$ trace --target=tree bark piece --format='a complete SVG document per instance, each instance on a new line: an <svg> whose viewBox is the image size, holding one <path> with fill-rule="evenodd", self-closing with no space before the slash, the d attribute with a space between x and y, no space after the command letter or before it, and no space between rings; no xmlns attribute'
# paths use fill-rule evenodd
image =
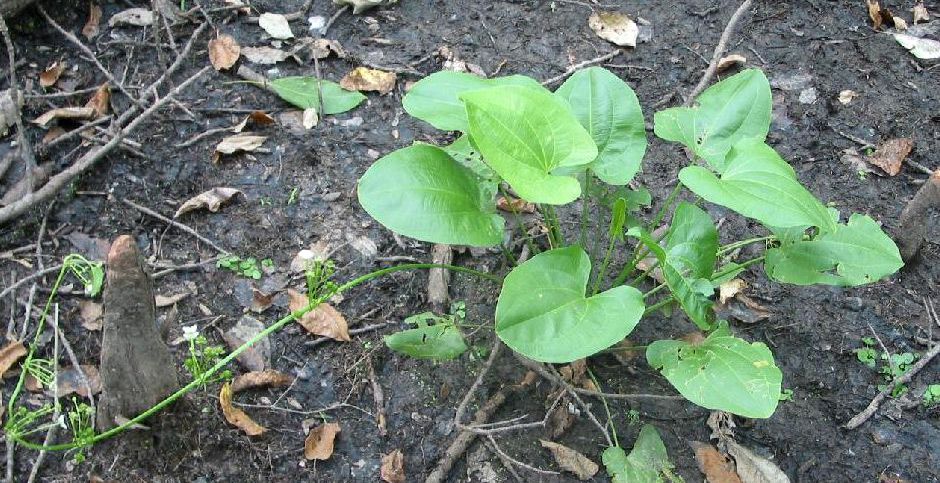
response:
<svg viewBox="0 0 940 483"><path fill-rule="evenodd" d="M902 258L906 262L911 260L918 252L924 241L931 209L940 209L940 169L937 168L906 206L901 214L897 234L897 240Z"/></svg>
<svg viewBox="0 0 940 483"><path fill-rule="evenodd" d="M133 418L179 389L179 384L170 352L161 338L156 323L155 302L152 282L145 269L138 247L132 237L123 234L114 241L108 256L107 282L104 291L104 329L101 353L100 373L103 387L96 418L99 431L117 426L115 419Z"/></svg>

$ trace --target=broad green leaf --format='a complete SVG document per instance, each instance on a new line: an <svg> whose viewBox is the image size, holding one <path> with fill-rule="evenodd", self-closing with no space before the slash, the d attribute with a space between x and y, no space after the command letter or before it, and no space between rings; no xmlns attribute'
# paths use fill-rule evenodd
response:
<svg viewBox="0 0 940 483"><path fill-rule="evenodd" d="M845 224L839 224L834 232L817 235L814 239L794 242L766 251L765 270L769 277L779 281L798 285L823 284L843 286L854 286L872 283L899 270L903 265L897 246L870 217L854 213Z"/></svg>
<svg viewBox="0 0 940 483"><path fill-rule="evenodd" d="M442 148L455 160L471 170L480 177L486 180L498 181L499 177L483 160L481 155L471 143L468 135L463 134L452 143Z"/></svg>
<svg viewBox="0 0 940 483"><path fill-rule="evenodd" d="M652 367L661 371L664 376L683 396L692 402L707 409L720 410L751 418L766 418L771 416L776 409L781 391L782 374L775 364L772 353L765 344L758 342L750 343L731 334L726 322L722 321L717 329L710 334L701 344L694 345L684 341L664 340L654 342L647 348L647 360Z"/></svg>
<svg viewBox="0 0 940 483"><path fill-rule="evenodd" d="M484 161L500 175L525 200L536 203L566 204L580 197L581 189L578 179L568 176L556 176L550 173L558 168L584 165L591 162L597 155L597 149L590 135L578 123L565 104L543 88L505 86L467 92L460 96L466 105L472 142L483 156Z"/></svg>
<svg viewBox="0 0 940 483"><path fill-rule="evenodd" d="M603 182L614 185L625 185L634 177L640 168L647 144L644 118L639 102L633 90L614 74L600 67L591 67L575 73L554 93L568 102L574 115L595 141L598 151L597 158L588 166Z"/></svg>
<svg viewBox="0 0 940 483"><path fill-rule="evenodd" d="M465 352L468 348L460 331L452 322L443 321L447 318L437 317L433 313L427 312L407 318L405 322L413 322L417 324L417 328L400 331L384 337L385 344L391 349L410 356L421 359L446 360L455 359ZM434 320L438 322L431 325L426 324L428 320Z"/></svg>
<svg viewBox="0 0 940 483"><path fill-rule="evenodd" d="M647 424L642 427L632 450L628 456L620 446L613 446L606 449L602 455L602 461L613 483L659 483L668 479L672 481L681 481L674 476L672 471L674 467L668 458L667 450L656 429L653 425Z"/></svg>
<svg viewBox="0 0 940 483"><path fill-rule="evenodd" d="M631 228L626 234L637 238L650 249L659 262L665 282L681 307L693 322L702 330L709 330L713 327L715 316L712 308L713 302L709 299L714 293L714 287L708 278L685 277L686 263L682 258L672 258L652 237L648 232L639 228ZM686 256L684 247L678 249L677 255ZM692 266L686 269L691 270Z"/></svg>
<svg viewBox="0 0 940 483"><path fill-rule="evenodd" d="M518 75L489 79L466 73L447 71L441 71L428 76L414 84L402 101L404 109L408 114L424 121L441 130L468 132L467 109L459 99L459 95L465 92L499 86L516 85L541 88L540 84L532 78Z"/></svg>
<svg viewBox="0 0 940 483"><path fill-rule="evenodd" d="M835 229L835 223L824 205L799 183L793 170L773 149L762 142L754 139L747 139L736 144L728 156L727 165L719 178L708 169L698 166L690 166L680 170L679 177L683 184L707 201L727 207L745 216L759 221L765 225L782 228L811 225L819 227L823 232Z"/></svg>
<svg viewBox="0 0 940 483"><path fill-rule="evenodd" d="M505 278L496 309L496 334L512 349L534 360L557 363L569 362L592 355L620 341L634 329L644 311L644 306L641 293L633 287L620 286L588 298L585 295L591 268L590 258L579 246L574 246L542 252L513 269Z"/></svg>
<svg viewBox="0 0 940 483"><path fill-rule="evenodd" d="M492 246L502 242L504 219L495 213L494 191L468 169L453 160L445 151L433 146L416 144L393 152L376 161L359 180L358 197L361 205L372 217L391 230L419 240L437 243L479 246Z"/></svg>
<svg viewBox="0 0 940 483"><path fill-rule="evenodd" d="M768 80L759 69L747 69L708 88L697 98L695 107L676 107L657 112L654 116L654 133L663 139L682 143L720 172L724 171L726 154L739 141L746 138L755 138L762 141L766 138L771 120L772 97Z"/></svg>
<svg viewBox="0 0 940 483"><path fill-rule="evenodd" d="M687 277L696 278L707 278L713 273L718 247L718 232L710 216L703 210L692 204L685 202L680 202L675 210L671 224L666 236L666 252L671 263Z"/></svg>
<svg viewBox="0 0 940 483"><path fill-rule="evenodd" d="M276 79L269 82L270 87L284 100L302 109L315 108L319 106L320 95L317 91L317 78L308 76L294 76ZM356 107L367 98L358 91L348 91L342 88L336 83L321 79L321 85L323 104L322 113L326 115L343 113Z"/></svg>

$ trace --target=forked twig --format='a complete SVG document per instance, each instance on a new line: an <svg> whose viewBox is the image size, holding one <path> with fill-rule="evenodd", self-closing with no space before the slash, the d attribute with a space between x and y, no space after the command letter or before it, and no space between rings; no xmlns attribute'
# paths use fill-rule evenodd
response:
<svg viewBox="0 0 940 483"><path fill-rule="evenodd" d="M213 248L218 252L224 254L229 254L230 252L222 248L214 242L203 236L190 227L184 224L167 217L157 212L126 199L120 200L126 205L142 213L155 218L176 227L185 232L193 236L207 244Z"/></svg>
<svg viewBox="0 0 940 483"><path fill-rule="evenodd" d="M752 0L745 0L734 13L725 27L716 46L711 60L705 72L699 82L691 92L685 102L686 106L690 105L693 101L706 87L716 73L719 61L726 50L726 46L740 19L743 15L751 6Z"/></svg>
<svg viewBox="0 0 940 483"><path fill-rule="evenodd" d="M622 49L619 48L604 55L569 66L562 74L551 78L541 83L544 86L550 85L565 79L582 68L608 61L616 57L622 53Z"/></svg>

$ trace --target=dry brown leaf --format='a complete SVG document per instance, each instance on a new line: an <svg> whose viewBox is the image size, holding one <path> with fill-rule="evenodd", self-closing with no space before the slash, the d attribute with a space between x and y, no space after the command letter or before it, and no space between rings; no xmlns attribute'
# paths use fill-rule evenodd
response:
<svg viewBox="0 0 940 483"><path fill-rule="evenodd" d="M242 50L242 55L250 62L263 65L271 65L285 60L291 55L283 50L265 46L259 47L244 47Z"/></svg>
<svg viewBox="0 0 940 483"><path fill-rule="evenodd" d="M716 67L718 72L721 72L733 67L746 64L747 58L739 54L731 54L720 59Z"/></svg>
<svg viewBox="0 0 940 483"><path fill-rule="evenodd" d="M309 333L329 337L336 340L345 341L351 341L348 331L348 324L343 315L329 304L324 302L311 311L303 315L298 321ZM289 304L289 311L295 312L304 308L310 304L307 295L288 288Z"/></svg>
<svg viewBox="0 0 940 483"><path fill-rule="evenodd" d="M917 4L912 8L913 19L911 23L916 24L923 22L928 22L930 19L929 13L926 8L923 2L921 2Z"/></svg>
<svg viewBox="0 0 940 483"><path fill-rule="evenodd" d="M526 213L530 214L535 213L535 205L522 199L512 198L512 199L501 196L497 198L496 204L497 208L503 211L519 213Z"/></svg>
<svg viewBox="0 0 940 483"><path fill-rule="evenodd" d="M252 287L252 301L249 310L255 313L262 313L266 310L273 304L275 293L266 293L256 288Z"/></svg>
<svg viewBox="0 0 940 483"><path fill-rule="evenodd" d="M168 296L157 294L155 297L155 306L158 308L167 307L176 304L191 295L191 293L187 292L177 294Z"/></svg>
<svg viewBox="0 0 940 483"><path fill-rule="evenodd" d="M217 187L206 191L186 201L177 211L174 215L174 218L178 217L183 214L197 209L206 208L212 212L217 212L221 205L229 200L236 195L242 193L239 189L223 187Z"/></svg>
<svg viewBox="0 0 940 483"><path fill-rule="evenodd" d="M1 349L0 350L0 377L1 377L21 358L27 354L27 350L21 341L13 341Z"/></svg>
<svg viewBox="0 0 940 483"><path fill-rule="evenodd" d="M88 120L94 118L95 114L95 109L91 107L68 107L64 108L56 108L46 112L35 119L31 122L45 128L51 120L58 119L65 119Z"/></svg>
<svg viewBox="0 0 940 483"><path fill-rule="evenodd" d="M317 59L323 59L328 57L332 52L339 58L344 58L347 56L346 52L340 43L335 40L324 39L316 39L308 44L311 54Z"/></svg>
<svg viewBox="0 0 940 483"><path fill-rule="evenodd" d="M89 40L97 36L102 15L102 11L101 7L94 3L90 2L89 5L89 16L82 30L82 34Z"/></svg>
<svg viewBox="0 0 940 483"><path fill-rule="evenodd" d="M896 30L901 31L907 30L908 26L906 21L902 17L896 16L892 16L891 19L894 26Z"/></svg>
<svg viewBox="0 0 940 483"><path fill-rule="evenodd" d="M223 154L231 154L242 151L247 152L251 152L259 148L266 140L268 136L257 135L253 133L241 133L233 136L229 136L223 139L216 147L216 156Z"/></svg>
<svg viewBox="0 0 940 483"><path fill-rule="evenodd" d="M639 33L639 29L635 22L626 15L618 12L595 12L589 18L588 22L590 27L598 37L620 46L635 47L637 38Z"/></svg>
<svg viewBox="0 0 940 483"><path fill-rule="evenodd" d="M287 18L283 15L266 12L261 15L258 20L259 26L267 32L272 37L276 39L288 39L293 37Z"/></svg>
<svg viewBox="0 0 940 483"><path fill-rule="evenodd" d="M39 75L39 83L44 88L52 87L58 80L67 67L63 62L55 62L42 72Z"/></svg>
<svg viewBox="0 0 940 483"><path fill-rule="evenodd" d="M243 411L233 406L232 403L233 392L229 383L225 383L220 390L219 401L225 419L231 424L237 427L243 431L249 436L255 436L263 434L266 430L265 428L254 421Z"/></svg>
<svg viewBox="0 0 940 483"><path fill-rule="evenodd" d="M326 460L330 458L333 453L335 436L342 430L338 423L326 423L310 430L305 440L304 449L304 455L307 460Z"/></svg>
<svg viewBox="0 0 940 483"><path fill-rule="evenodd" d="M249 123L256 126L264 126L269 125L275 122L274 118L263 111L257 110L250 113L239 123L232 128L232 132L237 133L241 133L246 128Z"/></svg>
<svg viewBox="0 0 940 483"><path fill-rule="evenodd" d="M748 449L740 445L733 441L726 441L728 453L733 457L735 461L736 471L742 483L790 483L790 478L772 462L755 454Z"/></svg>
<svg viewBox="0 0 940 483"><path fill-rule="evenodd" d="M719 289L719 303L724 304L730 299L744 290L747 286L746 282L740 279L737 278L720 284Z"/></svg>
<svg viewBox="0 0 940 483"><path fill-rule="evenodd" d="M103 307L102 304L94 302L90 300L81 300L79 303L79 308L80 316L82 320L81 324L85 329L93 331L101 330L102 326Z"/></svg>
<svg viewBox="0 0 940 483"><path fill-rule="evenodd" d="M876 30L880 29L882 25L882 13L881 8L877 0L866 0L868 11L869 16L872 22L873 28Z"/></svg>
<svg viewBox="0 0 940 483"><path fill-rule="evenodd" d="M839 95L838 99L841 104L846 105L852 102L859 95L855 90L842 90Z"/></svg>
<svg viewBox="0 0 940 483"><path fill-rule="evenodd" d="M706 478L709 483L743 483L739 476L735 471L733 462L730 461L713 446L709 444L693 441L690 443L695 453L695 457L701 472L705 474Z"/></svg>
<svg viewBox="0 0 940 483"><path fill-rule="evenodd" d="M102 389L102 384L99 372L97 367L90 365L81 365L81 374L76 367L71 366L60 368L56 377L57 388L59 397L67 396L74 393L87 398L89 388L94 395L100 393ZM47 390L48 395L53 392Z"/></svg>
<svg viewBox="0 0 940 483"><path fill-rule="evenodd" d="M372 69L365 67L357 67L343 77L340 82L340 86L346 90L363 91L376 91L383 95L389 93L394 89L397 77L395 73Z"/></svg>
<svg viewBox="0 0 940 483"><path fill-rule="evenodd" d="M222 34L208 42L208 53L211 64L218 71L231 68L235 64L239 57L241 50L240 46L232 36L226 34Z"/></svg>
<svg viewBox="0 0 940 483"><path fill-rule="evenodd" d="M265 370L263 371L254 371L243 374L235 378L231 385L231 389L234 394L248 389L263 387L280 387L289 385L292 381L292 377L275 370Z"/></svg>
<svg viewBox="0 0 940 483"><path fill-rule="evenodd" d="M105 83L98 88L93 96L88 101L85 105L85 107L89 107L93 109L94 114L94 118L99 118L108 115L110 103L110 89L109 84Z"/></svg>
<svg viewBox="0 0 940 483"><path fill-rule="evenodd" d="M45 145L51 142L62 135L66 134L66 130L59 126L55 126L50 129L46 133L41 140L41 144Z"/></svg>
<svg viewBox="0 0 940 483"><path fill-rule="evenodd" d="M561 468L575 474L580 480L584 481L593 477L599 469L598 465L580 453L568 447L552 442L540 439L541 446L550 450L555 460Z"/></svg>
<svg viewBox="0 0 940 483"><path fill-rule="evenodd" d="M131 8L114 14L109 20L109 26L114 27L120 25L128 25L142 27L152 25L154 21L154 14L150 9L144 8Z"/></svg>
<svg viewBox="0 0 940 483"><path fill-rule="evenodd" d="M405 483L406 479L404 467L404 459L402 451L397 449L387 455L382 455L382 460L380 474L381 479L388 483Z"/></svg>
<svg viewBox="0 0 940 483"><path fill-rule="evenodd" d="M899 173L903 161L910 153L914 144L912 139L906 138L899 138L886 141L880 146L876 150L873 154L868 157L868 162L880 168L886 173L891 176L895 176Z"/></svg>

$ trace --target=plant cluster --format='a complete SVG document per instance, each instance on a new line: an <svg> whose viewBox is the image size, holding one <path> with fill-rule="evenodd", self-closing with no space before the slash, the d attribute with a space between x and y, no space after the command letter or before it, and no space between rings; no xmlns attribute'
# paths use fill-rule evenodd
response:
<svg viewBox="0 0 940 483"><path fill-rule="evenodd" d="M783 283L854 286L875 282L903 266L897 247L872 218L856 213L844 218L801 185L793 168L766 142L772 105L770 85L761 70L748 69L713 85L696 99L696 106L670 108L654 113L654 133L661 139L684 145L694 161L680 170L675 188L652 218L645 223L632 215L644 201L644 192L625 188L640 170L647 145L643 111L631 87L604 68L594 67L577 72L553 93L529 77L518 75L488 79L457 72L438 72L416 83L402 101L406 112L436 128L461 133L449 146L415 143L376 160L359 181L358 195L361 205L375 219L396 233L428 242L508 249L506 220L496 209L496 196L513 194L536 205L547 225L547 244L522 233L535 255L514 267L503 281L495 313L495 334L514 351L539 362L565 363L597 354L628 337L644 316L661 307L677 305L704 336L698 342L664 339L648 344L645 357L685 398L701 406L753 418L771 417L780 399L782 376L767 345L738 338L725 320L716 320L713 298L717 286L752 265L762 264L767 277ZM720 245L718 229L703 204L717 204L761 224L765 230L749 239ZM423 330L420 341L446 344L452 354L460 334L454 325L439 321L388 338L413 340ZM570 204L581 213L580 234L563 230L557 209ZM734 260L728 255L749 244L764 244L763 253L750 260ZM644 292L639 289L656 269L663 280ZM685 189L694 195L693 202L679 201ZM638 268L647 256L655 257L654 265ZM616 258L625 260L618 270L608 273ZM606 225L606 243L598 243L600 231Z"/></svg>
<svg viewBox="0 0 940 483"><path fill-rule="evenodd" d="M883 391L896 379L907 373L913 363L919 358L918 354L909 352L897 353L880 352L875 348L876 342L874 338L865 337L861 339L864 346L854 351L858 360L870 368L876 369L878 360L882 360L882 365L878 369L878 373L882 375L884 383L877 386L879 391ZM904 384L899 384L890 392L892 397L899 397L908 391L908 387Z"/></svg>
<svg viewBox="0 0 940 483"><path fill-rule="evenodd" d="M184 366L191 375L193 379L201 382L204 389L209 383L231 380L232 372L227 369L222 371L217 375L210 371L226 353L224 347L216 345L209 345L205 336L199 333L198 328L194 325L183 327L183 337L188 343L189 354L184 362Z"/></svg>
<svg viewBox="0 0 940 483"><path fill-rule="evenodd" d="M273 260L269 259L264 259L259 262L256 258L252 257L244 258L234 255L230 255L220 259L217 263L217 267L227 269L245 277L259 280L262 278L263 270L273 267Z"/></svg>

